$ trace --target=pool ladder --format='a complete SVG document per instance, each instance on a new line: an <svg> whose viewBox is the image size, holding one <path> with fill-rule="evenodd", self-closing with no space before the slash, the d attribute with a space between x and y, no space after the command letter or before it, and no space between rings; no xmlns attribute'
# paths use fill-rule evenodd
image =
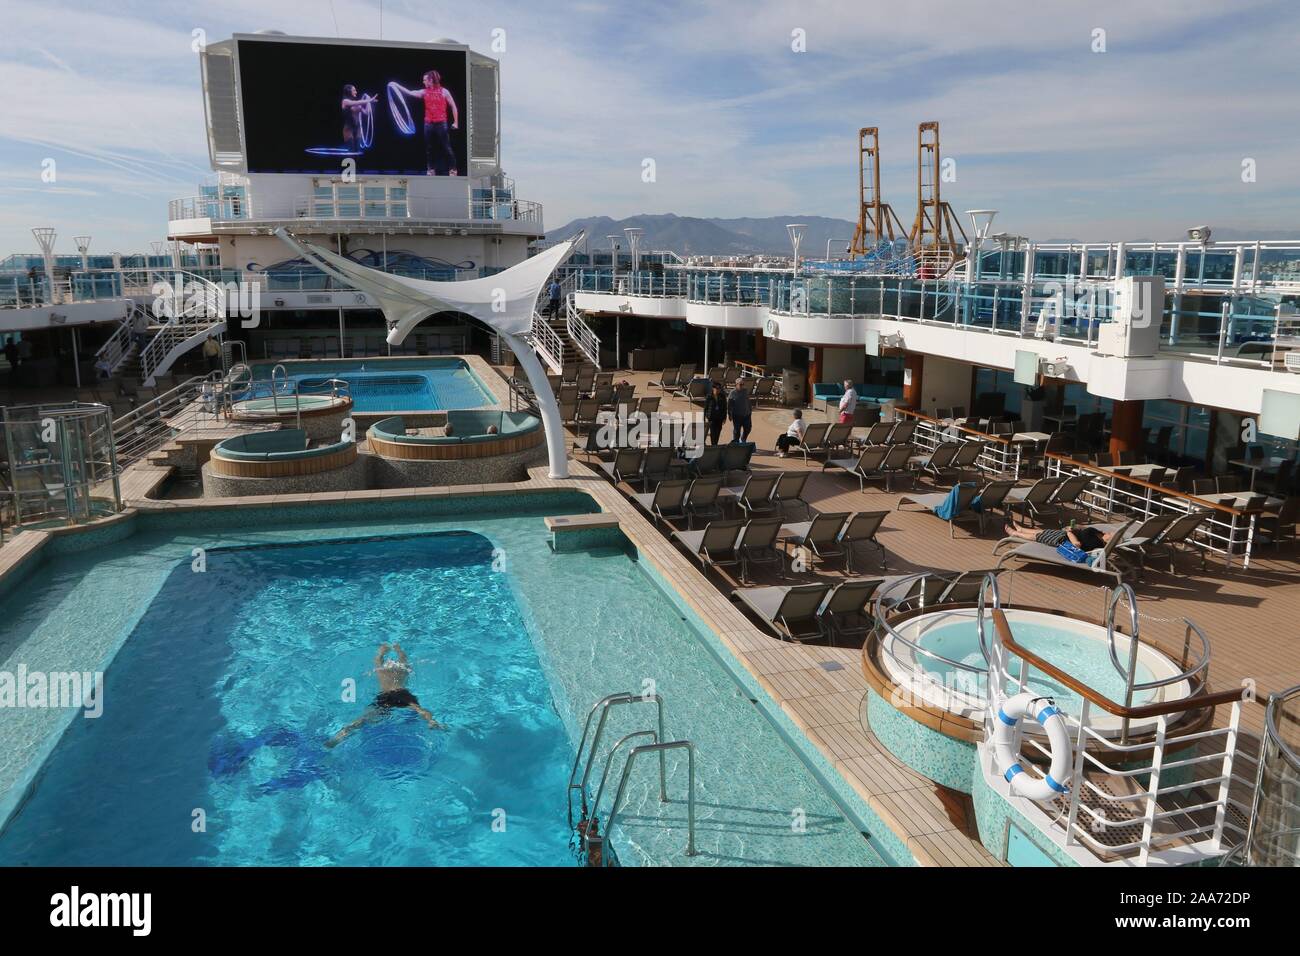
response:
<svg viewBox="0 0 1300 956"><path fill-rule="evenodd" d="M609 853L604 852L604 845L616 822L625 796L632 769L638 757L647 754L658 754L660 802L668 802L666 782L666 755L669 750L686 749L688 760L688 831L687 856L696 856L695 839L695 753L693 741L665 741L663 702L659 694L639 694L621 692L608 695L596 703L588 714L570 775L567 791L569 825L578 838L588 866L608 866ZM594 800L587 805L588 786L611 709L617 705L654 704L656 711L656 728L632 731L615 742L606 757ZM600 833L598 813L615 759L626 743L646 738L650 741L633 747L628 751L605 825L604 834ZM580 798L580 816L575 824L573 800L575 790Z"/></svg>

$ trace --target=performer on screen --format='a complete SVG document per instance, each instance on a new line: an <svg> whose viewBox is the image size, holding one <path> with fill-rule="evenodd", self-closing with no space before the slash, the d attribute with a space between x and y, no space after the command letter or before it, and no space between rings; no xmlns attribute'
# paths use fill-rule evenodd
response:
<svg viewBox="0 0 1300 956"><path fill-rule="evenodd" d="M343 143L349 150L361 150L367 147L362 129L362 116L370 111L377 97L373 95L360 96L355 85L347 84L343 87L343 98L341 102L343 125Z"/></svg>
<svg viewBox="0 0 1300 956"><path fill-rule="evenodd" d="M419 90L400 88L405 95L422 100L424 105L424 132L427 175L458 175L457 162L450 140L449 129L458 129L459 122L458 109L452 94L442 85L440 73L434 69L423 74L423 88Z"/></svg>

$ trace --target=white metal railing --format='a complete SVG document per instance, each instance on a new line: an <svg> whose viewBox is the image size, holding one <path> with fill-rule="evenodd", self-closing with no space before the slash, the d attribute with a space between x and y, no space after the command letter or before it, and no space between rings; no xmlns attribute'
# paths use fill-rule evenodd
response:
<svg viewBox="0 0 1300 956"><path fill-rule="evenodd" d="M168 204L168 218L170 222L204 218L219 220L238 220L248 218L250 210L246 200L240 197L190 196L171 200Z"/></svg>
<svg viewBox="0 0 1300 956"><path fill-rule="evenodd" d="M1092 692L1080 694L1079 714L1073 716L1057 706L1070 731L1072 772L1067 795L1049 807L1023 800L1037 811L1029 816L1045 831L1057 833L1065 847L1081 846L1101 858L1120 856L1146 867L1154 854L1173 849L1206 857L1220 855L1245 837L1245 831L1229 814L1243 804L1230 793L1234 779L1241 787L1250 787L1250 774L1236 767L1243 691L1169 702L1167 712L1152 715L1153 727L1140 741L1116 735L1110 727L1118 716L1127 719L1126 708ZM1001 625L988 629L988 687L993 689L984 715L985 741L982 750L986 779L1005 779L991 743L1003 701L1030 688L1031 673L1060 681L1062 673L1020 647L1007 648ZM1038 735L1023 734L1023 720L1017 728L1012 751L1027 755L1021 766L1028 771L1038 761L1051 761L1052 754ZM1196 710L1230 703L1227 725L1213 728L1190 718Z"/></svg>
<svg viewBox="0 0 1300 956"><path fill-rule="evenodd" d="M157 301L168 315L168 320L140 353L141 381L150 386L158 374L165 372L178 355L202 341L208 335L224 330L227 305L225 290L205 278L190 273L179 272L172 274L181 279L183 288L169 287L170 295L158 297Z"/></svg>
<svg viewBox="0 0 1300 956"><path fill-rule="evenodd" d="M1259 513L1221 505L1128 478L1089 467L1072 459L1048 454L1046 472L1050 476L1089 474L1093 480L1080 496L1079 503L1093 511L1108 515L1117 513L1141 519L1170 514L1181 516L1197 510L1206 511L1206 518L1186 543L1223 556L1229 566L1234 556L1240 555L1244 567L1249 567L1255 544Z"/></svg>
<svg viewBox="0 0 1300 956"><path fill-rule="evenodd" d="M224 423L221 397L224 393L217 372L205 377L193 377L174 388L138 406L113 422L113 432L118 462L123 468L144 458L172 440L177 435L191 428Z"/></svg>
<svg viewBox="0 0 1300 956"><path fill-rule="evenodd" d="M118 326L96 353L95 366L107 376L113 375L129 357L134 347L132 338L133 324L138 308L133 304L129 314Z"/></svg>
<svg viewBox="0 0 1300 956"><path fill-rule="evenodd" d="M534 311L532 321L531 329L527 338L529 343L546 363L553 374L561 374L563 369L564 353L563 343L558 334L538 312Z"/></svg>
<svg viewBox="0 0 1300 956"><path fill-rule="evenodd" d="M575 305L574 297L571 293L566 299L566 331L570 339L578 350L599 369L600 365L600 340L582 318Z"/></svg>
<svg viewBox="0 0 1300 956"><path fill-rule="evenodd" d="M1032 443L1012 441L1010 436L1001 435L997 436L959 427L953 424L927 418L909 409L896 409L897 413L917 421L917 428L911 441L927 453L932 453L942 442L977 443L981 445L981 452L974 465L979 472L992 478L1011 478L1018 481L1033 460L1027 450Z"/></svg>

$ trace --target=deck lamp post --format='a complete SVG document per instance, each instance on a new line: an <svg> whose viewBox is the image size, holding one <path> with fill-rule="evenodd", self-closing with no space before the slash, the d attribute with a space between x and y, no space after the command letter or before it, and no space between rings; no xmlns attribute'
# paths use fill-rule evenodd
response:
<svg viewBox="0 0 1300 956"><path fill-rule="evenodd" d="M32 232L39 246L42 256L45 281L47 285L47 294L52 304L58 302L54 279L54 260L53 249L57 234L55 229L51 227L34 227Z"/></svg>
<svg viewBox="0 0 1300 956"><path fill-rule="evenodd" d="M88 271L88 250L91 240L91 236L78 236L74 238L74 242L77 248L81 258L81 268L83 272Z"/></svg>
<svg viewBox="0 0 1300 956"><path fill-rule="evenodd" d="M793 271L796 276L799 270L799 262L800 248L806 229L806 224L798 223L793 223L786 226L793 250Z"/></svg>

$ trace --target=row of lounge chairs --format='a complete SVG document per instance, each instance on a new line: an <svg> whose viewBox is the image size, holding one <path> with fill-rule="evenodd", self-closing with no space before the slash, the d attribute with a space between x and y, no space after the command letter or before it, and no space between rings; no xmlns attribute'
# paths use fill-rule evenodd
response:
<svg viewBox="0 0 1300 956"><path fill-rule="evenodd" d="M741 584L748 579L750 565L774 565L781 576L785 577L782 533L787 544L812 551L823 560L844 555L847 572L851 573L853 550L865 544L880 550L882 569L885 563L884 549L875 538L885 514L878 512L863 514L842 513L815 516L812 521L786 524L778 517L714 520L701 530L673 531L674 538L706 568L739 567Z"/></svg>
<svg viewBox="0 0 1300 956"><path fill-rule="evenodd" d="M717 382L729 388L734 386L739 378L739 370L734 367L721 367L710 369L706 377L696 377L696 367L693 363L676 367L665 368L658 379L651 381L649 385L684 398L693 403L703 403L709 392L713 382ZM751 379L750 401L755 405L777 399L776 388L777 379L773 377Z"/></svg>
<svg viewBox="0 0 1300 956"><path fill-rule="evenodd" d="M696 458L679 458L675 447L664 445L643 448L616 448L612 461L597 464L614 483L640 484L643 492L648 491L650 483L665 480L684 475L691 478L718 475L724 479L733 472L748 473L755 447L752 443L733 443L728 445L704 446Z"/></svg>
<svg viewBox="0 0 1300 956"><path fill-rule="evenodd" d="M564 424L582 428L593 426L598 422L600 414L622 408L628 415L633 414L648 416L659 411L660 397L644 397L640 399L633 399L630 385L624 390L614 391L607 395L601 395L599 389L595 397L575 399L562 399L557 402L561 420Z"/></svg>
<svg viewBox="0 0 1300 956"><path fill-rule="evenodd" d="M938 574L902 575L881 578L848 580L834 586L824 583L735 589L732 595L778 636L793 641L828 639L833 646L837 637L861 639L876 626L871 604L874 599L894 610L950 604L966 604L977 600L987 571L971 571L950 578Z"/></svg>

